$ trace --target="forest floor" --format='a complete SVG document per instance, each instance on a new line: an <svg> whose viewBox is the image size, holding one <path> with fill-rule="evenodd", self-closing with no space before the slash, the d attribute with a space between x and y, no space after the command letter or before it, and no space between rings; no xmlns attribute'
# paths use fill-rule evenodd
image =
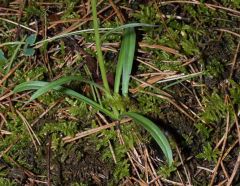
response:
<svg viewBox="0 0 240 186"><path fill-rule="evenodd" d="M25 185L68 185L73 186L96 185L177 185L181 186L228 185L240 185L240 128L239 124L240 102L240 1L236 0L180 0L176 1L142 0L121 1L117 0L100 0L97 5L100 33L102 37L108 30L130 23L143 23L149 25L135 27L137 41L128 99L116 98L115 102L108 100L102 100L105 105L117 104L131 111L136 111L155 122L167 137L173 152L174 163L169 167L161 150L148 132L128 118L124 118L117 122L83 102L72 97L64 95L61 91L51 91L28 103L33 91L13 92L14 88L21 83L38 80L50 82L63 77L78 75L101 86L102 82L97 60L92 18L91 0L12 1L4 0L0 5L0 186ZM122 39L122 30L117 30L102 38L102 47L109 85L113 88L115 71ZM64 85L94 100L93 87L83 82L75 81ZM98 92L100 97L104 92Z"/></svg>

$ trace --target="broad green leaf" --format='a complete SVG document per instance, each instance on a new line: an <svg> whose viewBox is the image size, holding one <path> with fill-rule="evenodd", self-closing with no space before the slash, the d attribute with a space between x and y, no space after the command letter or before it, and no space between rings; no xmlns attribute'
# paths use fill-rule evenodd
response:
<svg viewBox="0 0 240 186"><path fill-rule="evenodd" d="M63 93L69 96L72 96L76 98L93 107L93 108L102 112L113 119L118 119L112 112L104 108L99 104L92 100L79 93L67 88L65 88L61 86L56 86L52 89L54 90L61 91L61 93ZM50 83L42 81L28 81L30 82L25 82L19 85L17 85L13 91L15 93L24 91L29 90L37 90L43 87L45 87L49 85Z"/></svg>
<svg viewBox="0 0 240 186"><path fill-rule="evenodd" d="M26 56L33 56L35 52L35 49L31 47L34 45L34 44L36 40L36 36L37 38L36 34L32 34L26 38L26 42L23 49L23 54Z"/></svg>
<svg viewBox="0 0 240 186"><path fill-rule="evenodd" d="M169 165L171 165L173 162L173 157L171 148L169 143L167 139L163 133L159 128L157 125L147 118L137 113L132 112L128 112L124 114L124 115L129 117L133 119L135 122L139 124L146 129L155 140L156 141L163 152L167 160Z"/></svg>
<svg viewBox="0 0 240 186"><path fill-rule="evenodd" d="M4 54L2 50L0 48L0 65L1 63L5 64L7 61L7 59L6 59Z"/></svg>
<svg viewBox="0 0 240 186"><path fill-rule="evenodd" d="M37 37L36 34L32 34L26 38L26 44L32 46L35 42Z"/></svg>
<svg viewBox="0 0 240 186"><path fill-rule="evenodd" d="M7 63L7 59L6 59L2 50L0 48L0 71L2 71L3 66Z"/></svg>
<svg viewBox="0 0 240 186"><path fill-rule="evenodd" d="M33 56L35 52L35 49L31 48L24 48L23 50L23 54L26 56Z"/></svg>
<svg viewBox="0 0 240 186"><path fill-rule="evenodd" d="M136 39L136 34L134 30L134 28L127 28L125 34L124 33L123 48L120 49L123 50L124 50L123 56L121 58L122 61L119 63L123 63L122 66L123 73L122 76L122 94L125 96L127 96L128 92L128 88L130 79L130 75L132 70L133 63L135 51Z"/></svg>

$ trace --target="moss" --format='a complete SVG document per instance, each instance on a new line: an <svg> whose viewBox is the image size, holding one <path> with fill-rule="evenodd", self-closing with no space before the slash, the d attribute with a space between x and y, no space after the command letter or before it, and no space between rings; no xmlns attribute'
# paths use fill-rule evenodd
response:
<svg viewBox="0 0 240 186"><path fill-rule="evenodd" d="M0 178L0 185L9 186L17 186L17 183L8 179L4 178Z"/></svg>

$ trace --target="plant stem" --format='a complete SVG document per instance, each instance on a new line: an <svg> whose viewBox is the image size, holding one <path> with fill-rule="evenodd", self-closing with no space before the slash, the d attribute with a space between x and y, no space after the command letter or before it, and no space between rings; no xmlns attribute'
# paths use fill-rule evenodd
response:
<svg viewBox="0 0 240 186"><path fill-rule="evenodd" d="M91 0L92 11L93 17L94 30L95 34L95 38L97 54L98 61L101 73L101 75L104 87L107 90L108 94L107 96L111 95L110 89L109 86L107 79L103 56L101 49L101 42L99 33L98 20L97 15L96 0ZM118 118L119 114L118 110L114 107L112 107L114 116Z"/></svg>
<svg viewBox="0 0 240 186"><path fill-rule="evenodd" d="M96 4L96 0L91 0L92 12L93 16L93 20L95 36L96 47L97 53L97 57L100 69L102 79L103 83L105 89L110 93L110 90L109 85L107 80L106 71L105 69L103 55L101 49L101 42L99 32L98 22L97 13Z"/></svg>

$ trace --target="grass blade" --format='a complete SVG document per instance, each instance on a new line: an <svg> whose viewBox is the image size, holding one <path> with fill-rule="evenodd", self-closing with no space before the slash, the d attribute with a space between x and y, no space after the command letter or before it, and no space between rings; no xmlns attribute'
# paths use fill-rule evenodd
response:
<svg viewBox="0 0 240 186"><path fill-rule="evenodd" d="M49 82L39 81L27 81L29 82L25 82L18 85L14 88L13 92L16 93L25 91L30 90L36 90L42 87L47 85L48 83ZM56 90L59 90L57 87Z"/></svg>
<svg viewBox="0 0 240 186"><path fill-rule="evenodd" d="M139 27L158 27L161 25L156 25L141 23L128 23L130 24L125 24L121 26L114 28L113 28L109 31L104 34L101 39L102 40L108 35L114 32L125 29Z"/></svg>
<svg viewBox="0 0 240 186"><path fill-rule="evenodd" d="M172 152L170 145L167 139L161 130L157 126L157 125L147 118L137 113L132 112L128 112L123 115L125 115L131 118L137 123L139 124L147 130L155 140L158 144L163 152L167 160L169 165L170 165L173 163L173 159Z"/></svg>
<svg viewBox="0 0 240 186"><path fill-rule="evenodd" d="M82 101L96 109L102 112L113 119L118 119L112 112L102 107L101 105L94 101L90 99L79 93L67 88L65 88L61 86L55 86L51 89L59 91L61 91L62 94L63 93L69 96L72 96ZM15 93L24 91L29 90L37 90L43 88L44 88L50 84L50 83L42 81L28 81L30 82L25 82L19 85L17 85L13 91Z"/></svg>
<svg viewBox="0 0 240 186"><path fill-rule="evenodd" d="M106 70L105 68L103 56L101 47L101 43L99 31L98 20L97 15L96 0L91 0L91 4L93 17L93 23L95 35L95 39L97 55L98 62L101 74L101 77L103 82L104 88L110 92L110 89L109 84L107 80Z"/></svg>
<svg viewBox="0 0 240 186"><path fill-rule="evenodd" d="M123 60L118 62L123 63L122 66L123 73L122 76L122 94L125 96L127 96L128 92L128 88L129 84L130 76L132 69L132 68L134 57L136 42L136 34L134 28L127 28L125 33L124 36L123 42L121 50L124 50L121 60Z"/></svg>
<svg viewBox="0 0 240 186"><path fill-rule="evenodd" d="M54 89L54 87L63 85L64 84L68 83L75 80L75 81L79 81L86 82L89 84L93 85L106 92L105 89L104 89L100 86L95 83L90 81L84 80L83 79L81 76L67 76L69 77L64 77L52 82L45 86L40 88L41 89L39 89L31 96L30 101L31 101L42 95L50 90Z"/></svg>
<svg viewBox="0 0 240 186"><path fill-rule="evenodd" d="M83 29L85 30L80 30L72 32L70 32L54 36L53 37L42 40L35 43L34 46L38 46L41 45L46 42L52 42L58 39L65 38L63 37L68 37L76 35L80 35L84 33L93 33L94 31L94 29ZM103 32L108 31L114 28L99 28L99 31Z"/></svg>
<svg viewBox="0 0 240 186"><path fill-rule="evenodd" d="M119 93L120 86L120 82L122 74L123 73L125 77L122 78L124 78L123 82L125 81L129 81L132 68L133 61L135 49L136 41L136 35L133 28L127 28L124 33L120 51L118 59L118 63L117 65L115 78L114 85L114 91L115 93ZM124 82L122 86L124 95L125 94L127 94L128 90L128 82ZM123 72L123 68L126 71L124 72ZM128 72L129 74L127 78L127 76ZM129 72L130 70L130 74Z"/></svg>
<svg viewBox="0 0 240 186"><path fill-rule="evenodd" d="M117 67L116 68L116 72L114 84L114 93L119 93L120 86L120 82L122 74L123 64L125 61L125 59L127 55L127 50L125 49L126 47L128 36L127 38L125 34L123 37L123 39L121 45L120 51L118 59Z"/></svg>

